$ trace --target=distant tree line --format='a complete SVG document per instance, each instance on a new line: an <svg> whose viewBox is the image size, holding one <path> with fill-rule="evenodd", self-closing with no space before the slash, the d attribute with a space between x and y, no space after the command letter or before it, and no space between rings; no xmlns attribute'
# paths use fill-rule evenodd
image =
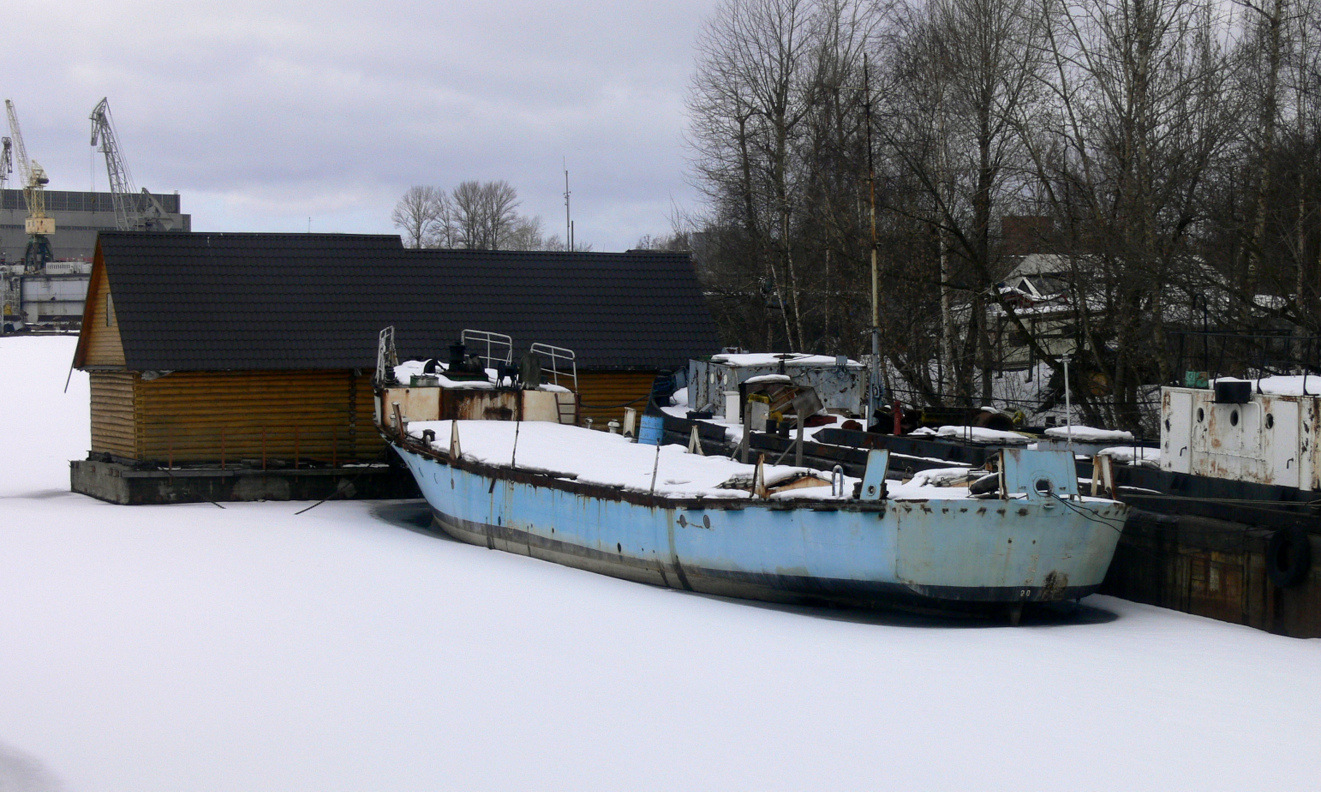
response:
<svg viewBox="0 0 1321 792"><path fill-rule="evenodd" d="M989 398L999 359L997 334L1007 331L1061 378L1062 368L1035 331L1031 312L998 285L1025 252L1053 254L1066 263L1075 399L1095 421L1141 429L1143 387L1182 379L1189 330L1218 329L1258 340L1218 348L1222 365L1250 369L1264 335L1321 337L1321 0L858 0L724 0L704 29L688 101L695 180L707 198L707 210L686 227L726 340L747 347L861 354L869 347L873 183L883 356L893 384L921 404L970 404ZM1006 237L1004 218L1030 217L1030 239Z"/></svg>
<svg viewBox="0 0 1321 792"><path fill-rule="evenodd" d="M517 211L520 204L516 189L505 180L488 182L464 181L449 191L433 186L412 186L398 202L391 215L395 227L400 229L406 247L488 250L563 250L565 246L559 236L544 236L540 218L521 215Z"/></svg>

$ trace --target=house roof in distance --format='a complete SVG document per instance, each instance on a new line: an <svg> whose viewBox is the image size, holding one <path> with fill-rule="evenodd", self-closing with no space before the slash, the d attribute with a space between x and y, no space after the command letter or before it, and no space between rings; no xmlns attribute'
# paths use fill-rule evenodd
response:
<svg viewBox="0 0 1321 792"><path fill-rule="evenodd" d="M391 235L102 232L95 266L105 268L129 370L187 371L374 368L378 331L394 325L400 357L441 357L465 327L511 335L519 352L535 341L574 349L580 368L666 369L719 348L718 336L688 254L641 252L618 253L409 250Z"/></svg>

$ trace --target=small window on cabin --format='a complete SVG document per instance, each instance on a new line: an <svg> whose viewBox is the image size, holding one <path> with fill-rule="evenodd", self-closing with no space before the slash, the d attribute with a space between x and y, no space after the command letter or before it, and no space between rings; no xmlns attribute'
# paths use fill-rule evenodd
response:
<svg viewBox="0 0 1321 792"><path fill-rule="evenodd" d="M105 302L105 322L107 327L111 326L115 323L113 303L111 295L107 292Z"/></svg>

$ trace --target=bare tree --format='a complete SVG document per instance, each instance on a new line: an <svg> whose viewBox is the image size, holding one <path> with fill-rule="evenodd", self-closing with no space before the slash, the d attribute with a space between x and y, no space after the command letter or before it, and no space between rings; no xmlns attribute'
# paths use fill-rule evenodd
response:
<svg viewBox="0 0 1321 792"><path fill-rule="evenodd" d="M1076 391L1098 421L1142 431L1140 391L1145 384L1169 382L1172 376L1166 331L1167 317L1188 314L1198 279L1205 279L1194 234L1206 208L1205 186L1215 160L1225 149L1233 123L1231 107L1224 99L1231 70L1225 49L1228 33L1215 0L1104 0L1081 6L1059 0L1046 0L1054 23L1046 29L1052 103L1030 139L1039 193L1062 229L1058 250L1072 262L1079 351L1086 353L1076 370L1105 385ZM1092 390L1105 394L1092 403Z"/></svg>
<svg viewBox="0 0 1321 792"><path fill-rule="evenodd" d="M444 190L430 186L415 185L411 187L398 202L391 215L394 226L403 231L405 247L413 248L433 247L442 242L448 230L447 221L449 202Z"/></svg>
<svg viewBox="0 0 1321 792"><path fill-rule="evenodd" d="M519 202L515 188L503 180L490 182L464 181L454 188L452 195L457 242L462 247L470 249L491 250L499 249L518 221L517 209Z"/></svg>
<svg viewBox="0 0 1321 792"><path fill-rule="evenodd" d="M499 247L504 250L531 251L548 250L547 243L542 230L542 222L540 217L518 216L504 234Z"/></svg>
<svg viewBox="0 0 1321 792"><path fill-rule="evenodd" d="M711 199L711 213L705 222L711 256L703 265L704 273L723 282L708 284L716 294L728 294L726 319L739 343L798 349L814 348L840 338L840 318L849 312L832 310L826 298L838 299L841 273L856 265L858 211L865 181L861 94L861 57L879 14L878 5L860 0L724 0L699 39L699 62L688 100L697 183Z"/></svg>
<svg viewBox="0 0 1321 792"><path fill-rule="evenodd" d="M1021 208L1024 192L1025 154L1021 134L1033 112L1044 65L1036 42L1042 37L1042 19L1030 0L935 0L899 13L889 60L891 90L885 95L881 133L889 152L911 189L887 208L922 222L931 230L939 272L941 360L963 403L990 398L992 367L986 301L994 297L993 286L1007 271L993 231L999 216ZM973 386L979 373L980 388Z"/></svg>
<svg viewBox="0 0 1321 792"><path fill-rule="evenodd" d="M1176 347L1192 322L1233 326L1235 304L1245 329L1281 322L1321 330L1321 57L1318 0L1235 0L1242 12L1213 0L724 0L704 30L689 100L694 177L709 202L693 229L700 232L699 271L727 343L825 351L835 343L857 352L867 322L868 170L876 173L883 338L889 364L921 398L937 404L952 390L960 403L987 397L1001 330L1056 367L1060 346L1076 346L1072 392L1089 420L1141 430L1144 392L1178 374ZM1010 213L1042 217L1036 252L1055 254L1070 314L1049 329L1069 338L1042 340L1030 312L996 286L1025 250L1010 250L995 232ZM871 91L864 90L859 61L864 50L872 55ZM876 146L868 147L867 111L875 111Z"/></svg>
<svg viewBox="0 0 1321 792"><path fill-rule="evenodd" d="M742 199L745 228L753 245L761 248L766 281L782 319L788 347L795 350L803 346L802 314L792 242L793 185L792 150L809 107L813 7L809 0L726 0L699 42L699 66L690 107L699 118L698 142L708 145L710 174L720 179L719 191L731 191ZM722 132L736 129L732 151ZM717 137L707 136L703 130L716 131Z"/></svg>

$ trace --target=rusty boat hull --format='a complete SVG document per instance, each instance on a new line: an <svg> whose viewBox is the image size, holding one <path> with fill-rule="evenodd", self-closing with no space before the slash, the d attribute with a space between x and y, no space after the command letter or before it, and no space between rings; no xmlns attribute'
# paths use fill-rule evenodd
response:
<svg viewBox="0 0 1321 792"><path fill-rule="evenodd" d="M1079 599L1098 590L1109 566L1126 514L1124 504L1099 499L1022 496L983 500L965 498L906 500L783 500L748 498L676 498L576 481L551 472L486 464L461 456L455 459L433 444L395 435L389 440L419 484L439 529L458 540L625 579L714 595L770 601L828 603L868 608L901 605L955 609Z"/></svg>

